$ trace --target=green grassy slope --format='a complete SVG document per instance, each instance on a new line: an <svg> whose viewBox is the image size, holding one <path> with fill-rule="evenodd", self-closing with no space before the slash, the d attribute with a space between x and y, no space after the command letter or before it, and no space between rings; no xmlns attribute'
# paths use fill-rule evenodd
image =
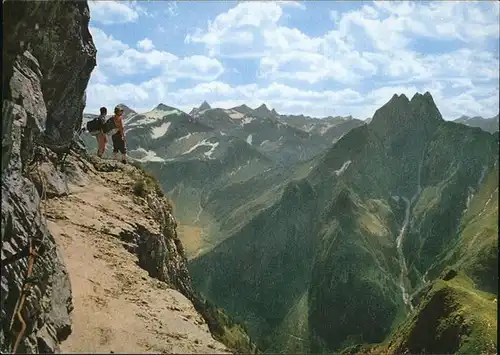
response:
<svg viewBox="0 0 500 355"><path fill-rule="evenodd" d="M421 302L408 319L399 326L386 341L378 345L359 345L343 351L342 355L353 354L414 354L418 353L439 354L496 354L497 342L497 296L477 289L471 279L464 274L453 270L443 273L441 278L434 281L422 291Z"/></svg>
<svg viewBox="0 0 500 355"><path fill-rule="evenodd" d="M434 262L428 273L426 283L415 293L413 300L416 305L415 309L405 321L391 333L387 339L379 345L358 345L345 350L344 354L359 353L365 354L391 353L424 353L489 354L496 353L497 341L498 244L498 187L499 169L497 163L486 173L481 185L477 187L473 196L467 204L467 208L460 221L457 238ZM433 275L440 275L436 280Z"/></svg>
<svg viewBox="0 0 500 355"><path fill-rule="evenodd" d="M408 293L419 289L423 282L423 274L458 240L457 229L467 201L468 191L478 187L484 167L491 167L497 156L498 137L477 129L444 122L429 94L415 96L410 100L403 96L393 98L377 112L369 125L353 129L322 157L305 180L291 183L280 200L208 253L192 261L190 267L195 285L210 298L244 318L252 335L268 350L295 348L316 352L337 350L356 343L381 342L405 316L400 281L401 270L395 241L405 221L406 205L403 198L409 201L408 223L402 244L410 276L405 282ZM292 345L286 333L302 338L301 345ZM307 307L299 302L307 292ZM293 330L292 319L301 320Z"/></svg>
<svg viewBox="0 0 500 355"><path fill-rule="evenodd" d="M238 232L239 237L228 238L203 257L195 259L195 271L199 268L210 269L210 275L202 276L198 271L197 284L200 291L215 302L219 299L223 300L227 309L245 320L251 332L263 338L281 321L291 305L290 301L300 296L306 288L305 277L310 271L312 256L312 244L308 237L307 228L311 223L311 213L316 207L316 194L311 185L304 181L288 184L279 203L259 214L253 221ZM227 287L222 287L214 293L212 279L225 279ZM293 216L293 224L285 217ZM287 248L291 243L298 248Z"/></svg>

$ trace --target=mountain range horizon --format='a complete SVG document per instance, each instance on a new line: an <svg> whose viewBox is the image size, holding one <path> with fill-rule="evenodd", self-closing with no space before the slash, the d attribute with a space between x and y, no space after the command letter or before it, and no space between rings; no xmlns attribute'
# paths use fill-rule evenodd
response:
<svg viewBox="0 0 500 355"><path fill-rule="evenodd" d="M281 116L274 108L269 109L268 105L264 102L259 105L258 107L252 108L245 104L240 105L228 108L230 110L240 110L243 112L247 111L249 112L259 110L266 111L277 116ZM457 118L442 118L448 121L457 121L462 122L468 120L498 120L500 112L496 116L488 117L478 116L480 115L473 116L463 115ZM143 113L164 107L169 108L174 108L173 106L169 106L162 102L161 102L153 108L149 110L144 110L136 111L124 103L119 103L116 105L127 109L132 112L137 113ZM225 109L221 107L213 107L205 100L197 107L193 107L189 112L189 114L210 109ZM326 119L335 117L336 118L342 117L343 118L353 118L352 114L343 116L339 115L334 116L332 115L319 117L313 116L309 116L303 113L302 114L286 115L282 116L300 116L316 119ZM411 97L413 98L419 95L428 95L432 98L432 94L428 90L422 94L417 92ZM404 93L400 94L395 93L392 97L408 98ZM357 118L369 123L372 117L368 117L364 118ZM84 112L87 114L93 114L90 112ZM186 110L182 112L188 113Z"/></svg>

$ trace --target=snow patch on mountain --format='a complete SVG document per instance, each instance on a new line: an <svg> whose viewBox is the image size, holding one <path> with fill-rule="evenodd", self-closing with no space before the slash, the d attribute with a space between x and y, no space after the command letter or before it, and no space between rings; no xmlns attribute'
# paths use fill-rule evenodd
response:
<svg viewBox="0 0 500 355"><path fill-rule="evenodd" d="M126 125L134 118L138 115L136 114L134 114L130 116L123 119L123 124Z"/></svg>
<svg viewBox="0 0 500 355"><path fill-rule="evenodd" d="M335 169L335 173L338 177L339 176L345 172L348 167L351 163L351 160L349 160L345 162L344 163L341 167L340 169L336 170Z"/></svg>
<svg viewBox="0 0 500 355"><path fill-rule="evenodd" d="M154 151L149 150L145 150L144 148L139 148L134 151L139 152L144 154L146 155L142 158L135 158L134 160L142 162L163 162L166 160L156 155L158 154L156 154Z"/></svg>
<svg viewBox="0 0 500 355"><path fill-rule="evenodd" d="M315 128L316 124L312 123L314 124L309 124L303 127L303 129L304 131L309 133Z"/></svg>
<svg viewBox="0 0 500 355"><path fill-rule="evenodd" d="M171 122L166 122L161 125L162 126L156 127L155 126L152 130L152 134L151 135L153 139L156 139L161 137L165 135L167 132L171 124Z"/></svg>
<svg viewBox="0 0 500 355"><path fill-rule="evenodd" d="M212 155L214 152L216 148L219 144L219 142L217 142L213 144L211 149L203 154L205 155L205 156L210 159L214 159L212 157Z"/></svg>
<svg viewBox="0 0 500 355"><path fill-rule="evenodd" d="M208 111L212 109L205 109L197 112L195 113L196 117L200 116L204 114Z"/></svg>
<svg viewBox="0 0 500 355"><path fill-rule="evenodd" d="M176 109L168 110L155 109L153 110L148 112L144 114L146 116L152 118L162 118L169 115L175 114L179 114L182 112Z"/></svg>
<svg viewBox="0 0 500 355"><path fill-rule="evenodd" d="M246 117L241 120L241 124L242 126L247 124L250 123L256 119L254 117L250 117L248 116Z"/></svg>
<svg viewBox="0 0 500 355"><path fill-rule="evenodd" d="M200 146L210 146L211 148L211 150L207 152L203 153L208 157L212 157L211 156L214 150L219 144L219 142L211 143L210 141L209 143L207 139L202 140L204 141L199 142L192 147L188 150L181 154L181 155L185 155L190 153Z"/></svg>
<svg viewBox="0 0 500 355"><path fill-rule="evenodd" d="M229 176L233 176L240 171L245 168L249 166L250 162L250 160L247 160L247 162L245 164L241 165L237 168L231 172L230 171Z"/></svg>
<svg viewBox="0 0 500 355"><path fill-rule="evenodd" d="M244 118L245 115L237 111L230 109L225 111L229 116L231 119L235 119L238 120Z"/></svg>
<svg viewBox="0 0 500 355"><path fill-rule="evenodd" d="M332 142L334 144L338 142L345 134L342 134L340 137L336 138L333 139Z"/></svg>
<svg viewBox="0 0 500 355"><path fill-rule="evenodd" d="M335 124L327 123L329 124L327 124L320 128L319 132L322 136L323 135L331 128L335 126Z"/></svg>
<svg viewBox="0 0 500 355"><path fill-rule="evenodd" d="M138 126L151 124L156 122L161 119L162 119L167 116L175 114L181 114L181 111L177 110L178 109L168 110L167 111L155 109L142 115L143 116L145 116L137 121L130 123L129 126Z"/></svg>
<svg viewBox="0 0 500 355"><path fill-rule="evenodd" d="M191 137L192 133L188 133L187 135L177 138L176 141L180 141L185 140Z"/></svg>

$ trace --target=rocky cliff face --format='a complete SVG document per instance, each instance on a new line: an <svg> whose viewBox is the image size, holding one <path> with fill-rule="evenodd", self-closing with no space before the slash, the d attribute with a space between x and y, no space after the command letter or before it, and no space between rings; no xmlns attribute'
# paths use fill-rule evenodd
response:
<svg viewBox="0 0 500 355"><path fill-rule="evenodd" d="M138 224L133 232L123 231L121 238L132 243L132 247L130 251L134 253L138 256L138 264L149 273L150 276L171 285L189 299L194 301L194 292L192 288L191 278L187 266L187 261L182 244L177 235L177 222L172 214L172 206L163 198L153 193L149 193L146 198L148 206L154 216L153 218L160 224L161 234L153 233L143 226Z"/></svg>
<svg viewBox="0 0 500 355"><path fill-rule="evenodd" d="M208 327L231 346L246 351L252 344L245 332L227 318L223 312L200 298L193 291L182 244L177 236L176 226L171 207L161 193L161 189L151 176L143 178L154 189L147 192L141 184L117 193L117 183L102 177L110 186L98 186L94 183L91 188L108 189L106 200L117 194L119 207L133 195L141 195L146 202L130 220L137 222L132 231L124 231L131 225L121 220L114 220L121 233L112 236L124 239L128 249L138 257L138 265L159 281L161 292L155 293L148 287L137 290L139 284L158 284L137 273L122 273L118 270L97 269L95 277L107 276L110 283L121 284L122 290L94 289L94 292L103 291L112 304L108 307L112 311L117 299L133 308L139 304L151 313L145 325L143 313L129 312L128 325L124 335L121 310L94 314L105 298L84 294L87 290L77 275L82 269L86 277L100 256L111 260L106 267L113 268L128 258L101 247L100 254L81 250L89 244L77 244L83 233L76 228L84 228L83 236L88 236L94 230L98 209L75 196L75 189L85 190L98 173L116 171L117 165L83 156L74 133L81 126L85 99L85 90L96 61L96 50L88 30L89 10L86 1L56 1L34 2L4 1L4 39L3 84L2 197L0 350L4 352L51 353L61 350L89 351L107 346L129 350L128 343L139 352L151 351L151 346L163 346L161 351L170 353L220 351L224 349L203 327L204 322L194 308L208 321ZM75 220L86 217L72 212L85 210L90 213L89 225L75 224ZM186 302L184 321L176 313L184 310L175 307L176 302ZM116 336L113 340L96 333L103 329ZM105 214L103 222L106 226L113 225L113 216ZM68 244L64 231L67 227L75 238ZM79 256L84 255L93 259L80 264ZM154 231L146 226L152 222L159 226ZM82 316L89 312L93 317L82 322ZM104 324L105 328L94 328L95 324ZM124 297L123 290L133 292ZM137 169L129 166L129 174ZM103 229L101 236L110 234ZM87 277L83 283L94 281Z"/></svg>
<svg viewBox="0 0 500 355"><path fill-rule="evenodd" d="M89 10L86 2L76 1L54 1L36 2L4 1L3 61L2 120L3 137L2 144L2 205L1 256L2 260L1 281L0 346L2 351L10 352L22 327L22 322L14 314L24 286L29 260L27 256L30 245L39 251L39 255L33 259L32 285L19 312L26 328L17 348L17 352L52 352L57 350L59 342L71 332L69 313L72 309L69 279L52 236L47 229L40 211L40 194L29 177L33 159L40 143L65 145L71 141L76 127L80 125L85 99L84 92L95 64L95 48L88 30Z"/></svg>

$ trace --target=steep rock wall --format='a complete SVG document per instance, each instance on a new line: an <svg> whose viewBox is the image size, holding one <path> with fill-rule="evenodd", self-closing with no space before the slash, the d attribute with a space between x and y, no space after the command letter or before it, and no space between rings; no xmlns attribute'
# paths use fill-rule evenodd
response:
<svg viewBox="0 0 500 355"><path fill-rule="evenodd" d="M40 209L41 197L30 178L33 159L41 141L53 145L65 145L72 141L74 131L81 123L83 109L85 105L85 89L95 64L96 51L88 28L89 10L86 1L3 1L4 23L3 39L4 47L2 90L2 184L1 275L0 350L10 352L18 336L22 323L14 313L24 285L29 261L27 254L30 243L39 251L39 255L33 259L32 286L20 311L26 328L16 351L32 353L57 351L59 342L70 334L71 289L67 273L53 238L47 230Z"/></svg>

